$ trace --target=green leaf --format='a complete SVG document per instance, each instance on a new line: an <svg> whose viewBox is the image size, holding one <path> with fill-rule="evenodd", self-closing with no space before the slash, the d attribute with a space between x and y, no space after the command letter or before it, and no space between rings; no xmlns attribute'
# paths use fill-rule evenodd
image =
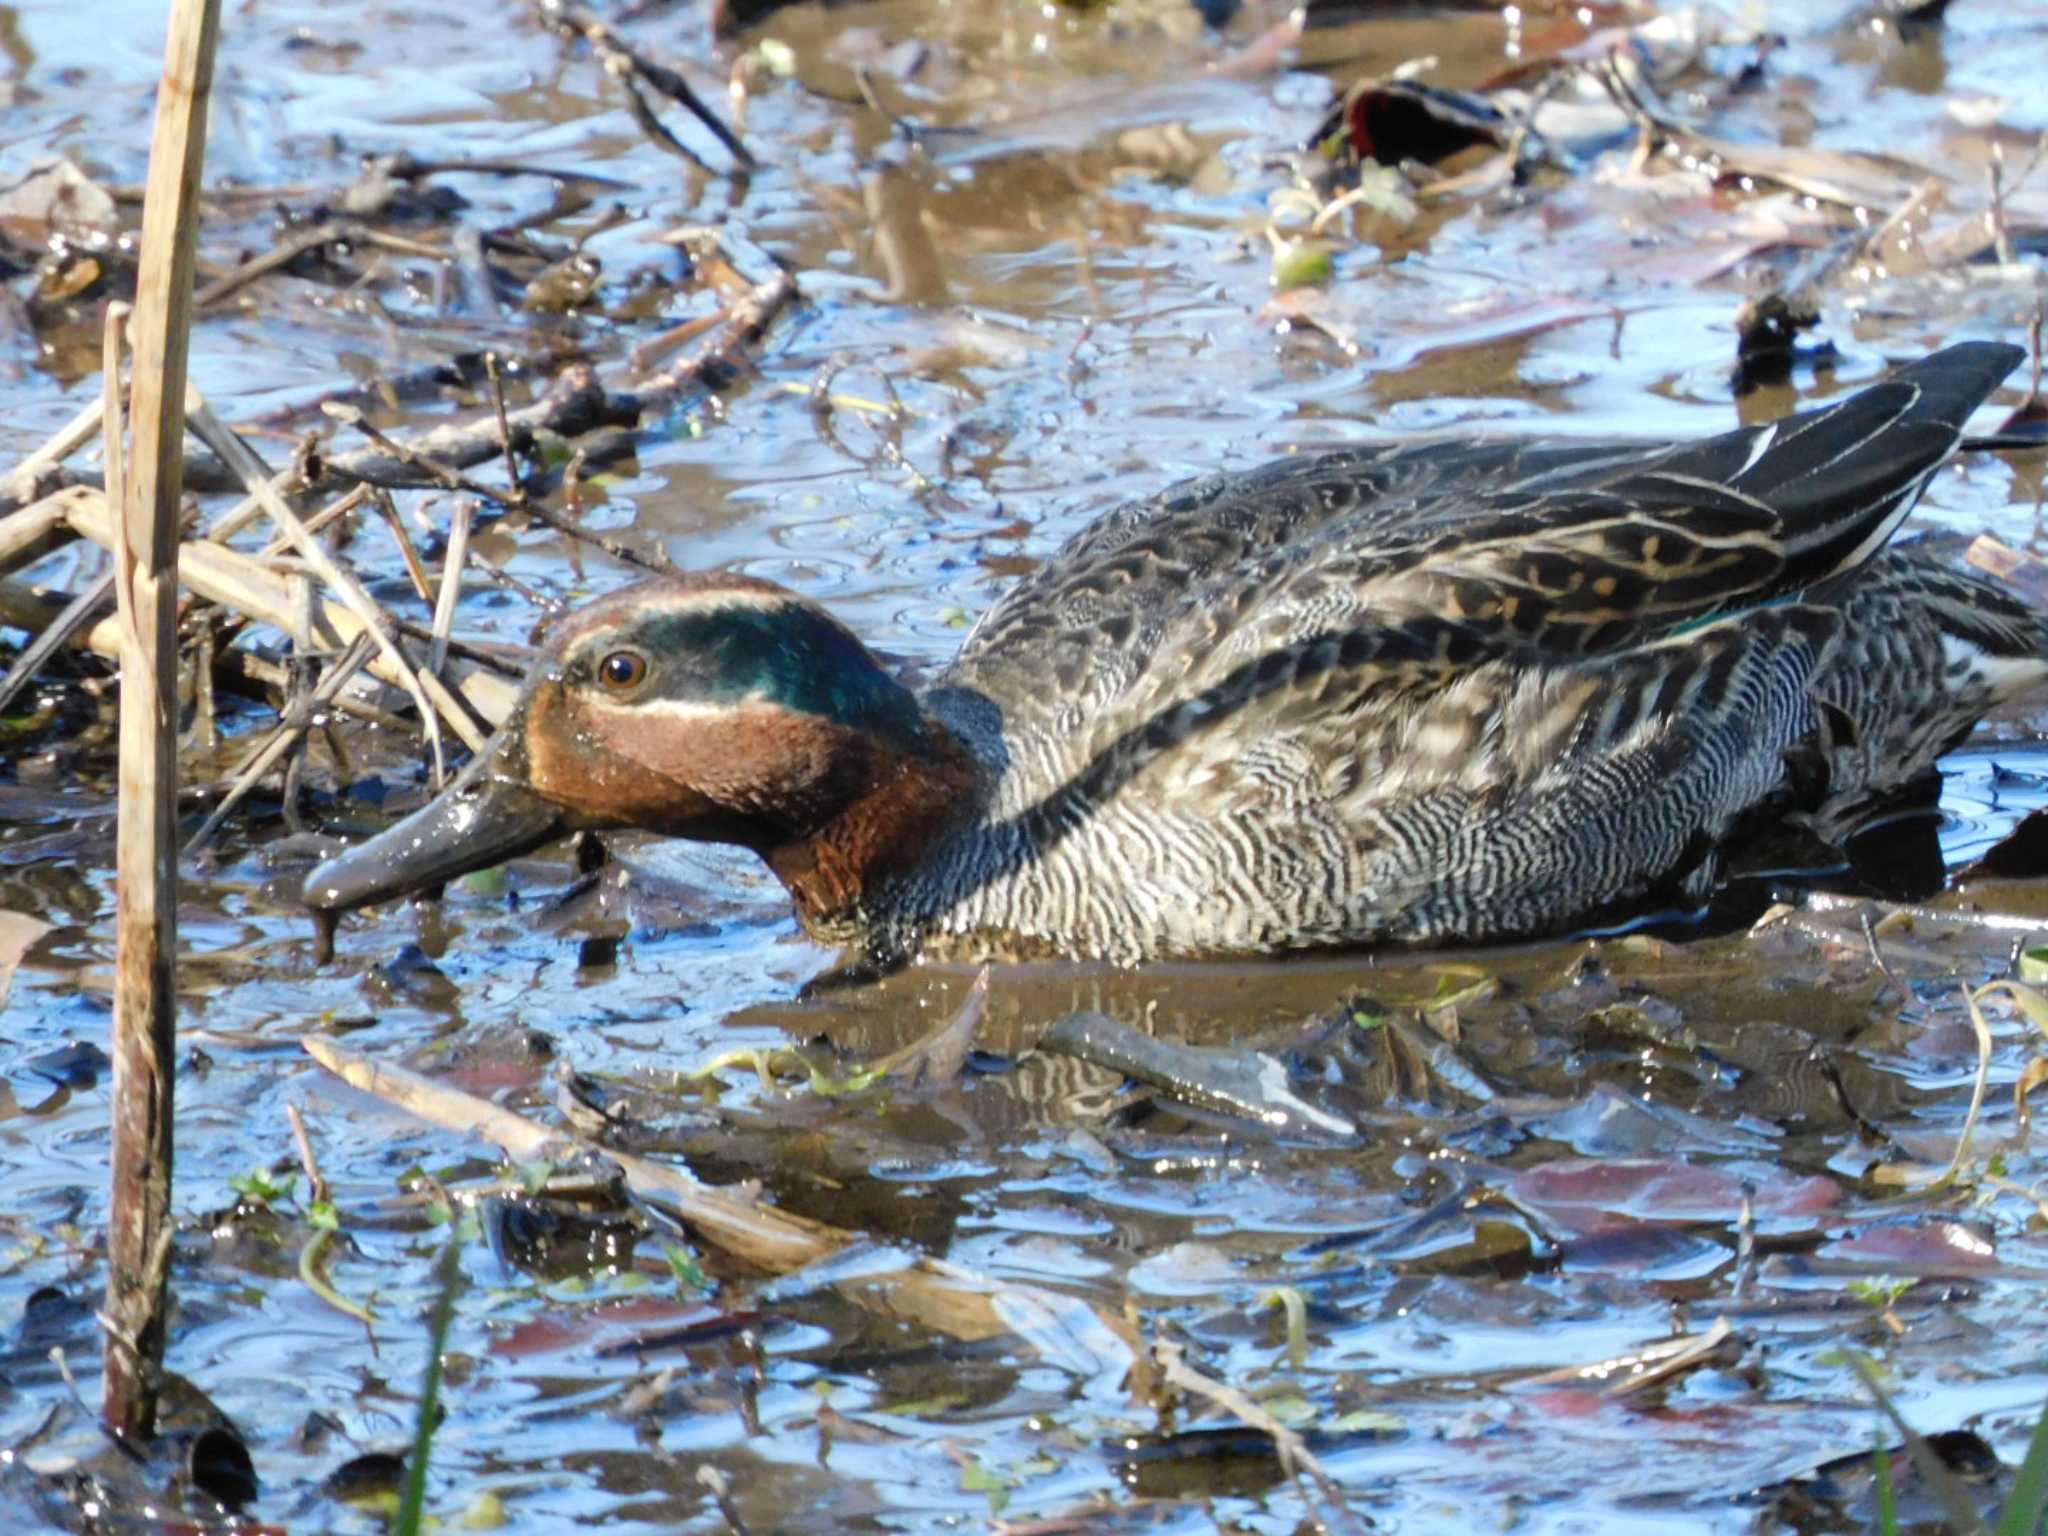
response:
<svg viewBox="0 0 2048 1536"><path fill-rule="evenodd" d="M462 1275L460 1260L461 1238L452 1237L435 1264L441 1288L428 1319L425 1375L419 1395L412 1451L406 1462L406 1477L399 1509L392 1523L393 1536L420 1536L425 1524L424 1503L432 1441L440 1417L438 1401L442 1382L443 1358Z"/></svg>
<svg viewBox="0 0 2048 1536"><path fill-rule="evenodd" d="M963 1491L984 1493L991 1514L1000 1514L1010 1501L1011 1493L1017 1481L990 1470L978 1461L967 1461L961 1467L961 1484Z"/></svg>
<svg viewBox="0 0 2048 1536"><path fill-rule="evenodd" d="M2034 1536L2040 1524L2044 1509L2048 1509L2048 1405L2044 1405L1996 1528L1997 1536Z"/></svg>
<svg viewBox="0 0 2048 1536"><path fill-rule="evenodd" d="M1885 1275L1852 1280L1848 1288L1851 1294L1867 1305L1879 1310L1887 1310L1915 1284L1913 1278Z"/></svg>
<svg viewBox="0 0 2048 1536"><path fill-rule="evenodd" d="M1273 286L1283 290L1322 285L1329 282L1335 272L1329 248L1320 242L1295 241L1276 246L1271 274Z"/></svg>
<svg viewBox="0 0 2048 1536"><path fill-rule="evenodd" d="M713 1289L712 1283L695 1255L673 1244L664 1246L663 1256L678 1286L701 1292L707 1292Z"/></svg>
<svg viewBox="0 0 2048 1536"><path fill-rule="evenodd" d="M266 1169L257 1169L229 1179L229 1186L243 1199L253 1204L267 1206L290 1196L295 1186L297 1176L295 1172L275 1174Z"/></svg>
<svg viewBox="0 0 2048 1536"><path fill-rule="evenodd" d="M494 898L502 895L509 889L510 881L508 865L497 865L463 876L459 882L464 890L481 898Z"/></svg>
<svg viewBox="0 0 2048 1536"><path fill-rule="evenodd" d="M1895 1481L1887 1448L1880 1437L1874 1448L1873 1460L1879 1518L1879 1529L1883 1536L1897 1536L1899 1528Z"/></svg>

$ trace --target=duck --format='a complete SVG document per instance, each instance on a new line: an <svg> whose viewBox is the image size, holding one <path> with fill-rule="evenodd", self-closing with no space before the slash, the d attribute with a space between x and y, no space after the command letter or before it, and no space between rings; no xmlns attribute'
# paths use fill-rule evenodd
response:
<svg viewBox="0 0 2048 1536"><path fill-rule="evenodd" d="M1555 934L1645 902L1705 902L1740 839L1779 822L1826 830L1924 773L1990 710L2048 678L2048 627L2017 597L1891 535L1959 444L1964 423L2025 356L2010 344L1951 344L1836 402L1693 442L1458 439L1349 447L1187 481L1103 515L999 596L942 671L914 687L813 600L768 581L717 571L641 579L572 613L543 648L511 716L444 794L308 875L303 900L327 919L526 854L575 830L630 829L751 849L780 880L807 935L880 967L916 959L1150 961L1263 957L1305 950L1468 944Z"/></svg>

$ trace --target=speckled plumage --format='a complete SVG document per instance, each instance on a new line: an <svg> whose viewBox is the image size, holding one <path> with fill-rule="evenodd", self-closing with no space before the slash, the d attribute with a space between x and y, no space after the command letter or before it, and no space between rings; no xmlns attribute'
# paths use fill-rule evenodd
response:
<svg viewBox="0 0 2048 1536"><path fill-rule="evenodd" d="M1884 542L1955 445L1962 422L2021 358L2017 348L1965 343L1827 408L1692 444L1450 443L1350 450L1187 483L1101 518L1003 596L921 698L926 736L865 742L860 718L789 717L783 684L761 684L750 698L809 755L860 764L803 779L802 812L721 787L718 814L636 815L638 824L755 845L786 878L812 931L877 955L1065 953L1123 961L1373 943L1483 939L1547 931L1666 887L1703 894L1731 833L1778 816L1830 817L1920 772L1994 704L2048 678L2048 631L2032 611L1988 583ZM788 644L788 664L844 666L842 631L797 597L757 584L703 578L627 589L559 641L553 681L661 614L717 615L723 602L837 639ZM616 753L635 707L682 732L648 762L713 751L703 666L657 664L640 700L589 701ZM578 825L606 820L599 794L535 784ZM703 771L659 770L701 788Z"/></svg>

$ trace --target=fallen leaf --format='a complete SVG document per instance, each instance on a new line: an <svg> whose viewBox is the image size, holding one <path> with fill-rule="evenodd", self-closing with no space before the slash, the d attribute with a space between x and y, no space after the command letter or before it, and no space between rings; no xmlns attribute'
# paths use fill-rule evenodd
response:
<svg viewBox="0 0 2048 1536"><path fill-rule="evenodd" d="M16 969L30 947L51 929L49 924L25 915L0 908L0 1004L4 1004L9 994Z"/></svg>
<svg viewBox="0 0 2048 1536"><path fill-rule="evenodd" d="M1745 1183L1752 1189L1756 1218L1777 1227L1812 1224L1808 1219L1833 1206L1839 1195L1839 1185L1824 1176L1793 1177L1763 1168L1700 1165L1655 1158L1602 1159L1568 1157L1519 1172L1506 1187L1508 1197L1564 1227L1583 1233L1634 1221L1735 1223L1739 1217Z"/></svg>
<svg viewBox="0 0 2048 1536"><path fill-rule="evenodd" d="M1911 1274L1979 1273L1999 1267L1995 1245L1972 1227L1952 1219L1885 1225L1824 1244L1816 1253L1817 1260L1849 1261L1890 1273Z"/></svg>

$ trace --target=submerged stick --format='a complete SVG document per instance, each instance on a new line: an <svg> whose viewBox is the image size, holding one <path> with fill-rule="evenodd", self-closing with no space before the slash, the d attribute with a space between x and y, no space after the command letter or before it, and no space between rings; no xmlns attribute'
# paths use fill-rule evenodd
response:
<svg viewBox="0 0 2048 1536"><path fill-rule="evenodd" d="M172 1188L176 909L176 619L180 501L183 493L184 397L206 116L219 24L219 0L173 0L151 152L132 340L134 444L122 536L115 542L116 585L128 640L121 671L117 927L112 1089L112 1138L106 1311L109 1322L101 1411L111 1429L135 1440L153 1436L166 1331ZM118 357L110 324L107 396L118 399ZM107 462L111 472L122 459L122 445L110 412Z"/></svg>
<svg viewBox="0 0 2048 1536"><path fill-rule="evenodd" d="M330 221L294 235L273 248L246 261L216 279L195 296L194 309L205 309L232 295L264 275L288 265L300 257L323 246L343 240L360 240L366 232L361 225L346 222Z"/></svg>
<svg viewBox="0 0 2048 1536"><path fill-rule="evenodd" d="M858 1233L787 1213L698 1181L685 1171L630 1154L599 1148L531 1123L516 1113L390 1064L347 1049L325 1036L308 1035L301 1044L316 1061L351 1085L443 1128L486 1137L515 1159L532 1161L560 1152L565 1142L616 1163L634 1193L674 1209L701 1239L775 1275L820 1263L861 1241ZM1084 1301L1049 1289L981 1275L941 1260L921 1258L901 1268L868 1271L836 1282L841 1294L866 1309L970 1341L1021 1333L1053 1362L1083 1375L1121 1374L1134 1355L1130 1333Z"/></svg>

